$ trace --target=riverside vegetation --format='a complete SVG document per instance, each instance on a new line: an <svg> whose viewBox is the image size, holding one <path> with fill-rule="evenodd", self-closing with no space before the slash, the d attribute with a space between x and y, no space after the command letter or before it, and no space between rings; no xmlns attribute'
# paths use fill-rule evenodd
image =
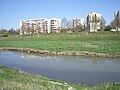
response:
<svg viewBox="0 0 120 90"><path fill-rule="evenodd" d="M24 48L28 48L36 50L45 50L57 52L66 52L64 51L73 52L71 51L78 52L85 52L89 53L92 52L96 53L101 54L101 53L106 54L110 56L119 56L120 58L120 32L101 32L91 33L83 32L80 32L76 33L58 33L42 34L26 35L10 37L4 37L0 38L0 47L3 48L1 47L7 48L5 47Z"/></svg>
<svg viewBox="0 0 120 90"><path fill-rule="evenodd" d="M0 66L0 90L120 90L120 83L115 83L111 84L107 83L102 85L91 87L86 86L78 84L73 84L60 81L55 80L51 80L45 77L43 77L39 75L28 74L28 73L22 71L15 68L9 68L5 66Z"/></svg>
<svg viewBox="0 0 120 90"><path fill-rule="evenodd" d="M63 33L55 34L57 33L47 34L41 34L16 36L12 37L1 37L0 40L0 48L29 48L35 50L45 50L59 52L72 51L79 52L77 51L82 52L84 51L89 52L102 53L111 55L116 56L120 56L120 32L101 32L91 33L82 32L78 33ZM90 87L78 84L73 84L55 80L52 80L42 76L30 74L26 73L14 68L9 68L5 66L0 66L0 90L120 90L120 83L114 83L112 84L108 83L101 85Z"/></svg>

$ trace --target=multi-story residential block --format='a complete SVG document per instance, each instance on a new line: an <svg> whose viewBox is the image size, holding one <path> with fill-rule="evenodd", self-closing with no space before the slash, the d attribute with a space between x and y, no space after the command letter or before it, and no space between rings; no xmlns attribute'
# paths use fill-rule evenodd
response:
<svg viewBox="0 0 120 90"><path fill-rule="evenodd" d="M115 22L115 27L119 32L120 30L120 11L114 13L114 17L115 19L114 18Z"/></svg>
<svg viewBox="0 0 120 90"><path fill-rule="evenodd" d="M49 33L54 31L55 32L61 31L59 30L60 28L59 29L60 25L60 21L62 20L58 19L51 19L41 18L37 18L39 19L35 19L21 20L20 23L20 34L30 34L34 33L32 34L39 33Z"/></svg>
<svg viewBox="0 0 120 90"><path fill-rule="evenodd" d="M73 18L73 28L80 27L78 26L83 26L84 25L83 18Z"/></svg>
<svg viewBox="0 0 120 90"><path fill-rule="evenodd" d="M40 18L39 21L40 19L40 32L38 33L50 33L49 24L48 19L44 18Z"/></svg>
<svg viewBox="0 0 120 90"><path fill-rule="evenodd" d="M61 25L61 19L53 18L51 19L49 19L49 23L51 32L54 32L59 33L60 31L60 25L61 27L60 23Z"/></svg>
<svg viewBox="0 0 120 90"><path fill-rule="evenodd" d="M87 28L90 32L94 32L98 31L101 27L101 24L103 19L102 14L97 13L95 12L91 12L91 13L87 15Z"/></svg>

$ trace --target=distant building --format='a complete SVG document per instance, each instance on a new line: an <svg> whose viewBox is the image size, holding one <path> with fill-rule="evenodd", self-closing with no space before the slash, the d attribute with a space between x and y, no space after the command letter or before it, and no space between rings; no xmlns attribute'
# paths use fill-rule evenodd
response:
<svg viewBox="0 0 120 90"><path fill-rule="evenodd" d="M59 33L60 31L60 25L61 27L60 23L61 25L61 19L53 18L51 19L49 19L49 24L50 26L49 27L52 33L53 32Z"/></svg>
<svg viewBox="0 0 120 90"><path fill-rule="evenodd" d="M40 22L39 23L40 27L38 28L40 28L40 32L38 33L50 33L50 30L48 25L49 25L48 19L44 18L40 18L39 20Z"/></svg>
<svg viewBox="0 0 120 90"><path fill-rule="evenodd" d="M20 23L20 32L21 36L23 34L28 34L43 33L49 33L54 31L55 32L61 31L59 30L60 28L59 29L60 25L60 21L62 20L55 18L57 19L51 19L41 18L37 18L39 19L35 19L21 20Z"/></svg>
<svg viewBox="0 0 120 90"><path fill-rule="evenodd" d="M87 28L90 32L94 32L98 31L101 27L102 20L103 18L102 19L102 14L97 13L95 12L91 12L91 13L87 15Z"/></svg>
<svg viewBox="0 0 120 90"><path fill-rule="evenodd" d="M85 29L84 24L85 26L83 19L84 18L73 18L72 20L72 24L73 32L77 32L81 31Z"/></svg>
<svg viewBox="0 0 120 90"><path fill-rule="evenodd" d="M83 26L84 25L83 22L83 18L73 18L73 28L75 28L82 25Z"/></svg>
<svg viewBox="0 0 120 90"><path fill-rule="evenodd" d="M114 17L115 19L114 18L115 22L115 26L118 31L120 31L120 11L114 13Z"/></svg>

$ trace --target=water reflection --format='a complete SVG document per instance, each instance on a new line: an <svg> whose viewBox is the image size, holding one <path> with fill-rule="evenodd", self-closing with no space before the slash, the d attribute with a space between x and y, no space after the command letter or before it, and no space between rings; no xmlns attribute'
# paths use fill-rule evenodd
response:
<svg viewBox="0 0 120 90"><path fill-rule="evenodd" d="M77 60L81 60L81 63L83 59L86 60L90 60L87 62L92 62L92 64L104 64L106 60L107 61L112 61L113 63L120 64L120 58L102 58L92 57L78 56L58 56L60 55L56 56L50 55L52 56L48 55L34 54L35 53L30 54L26 53L18 53L21 54L21 58L31 58L29 59L33 58L31 59L38 58L47 58L45 59L50 58L56 58L56 60L62 60L60 59L64 60L63 59L67 62L68 60L68 62L72 61L70 62L74 61L72 62L77 62ZM83 60L83 62L84 62L84 61ZM85 62L86 62L86 61L85 60Z"/></svg>
<svg viewBox="0 0 120 90"><path fill-rule="evenodd" d="M11 67L16 67L27 72L31 73L38 74L49 77L50 78L55 79L72 82L75 83L80 83L88 85L95 85L99 83L108 82L120 82L120 77L119 79L120 73L120 59L118 58L104 58L86 57L82 57L74 56L76 57L70 56L49 56L43 55L31 54L15 52L0 52L0 65L5 65Z"/></svg>

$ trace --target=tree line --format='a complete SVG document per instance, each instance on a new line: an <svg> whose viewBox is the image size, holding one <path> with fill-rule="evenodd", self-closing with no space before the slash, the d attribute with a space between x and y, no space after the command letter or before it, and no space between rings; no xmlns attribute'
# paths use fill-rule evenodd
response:
<svg viewBox="0 0 120 90"><path fill-rule="evenodd" d="M72 20L69 20L65 17L63 17L61 21L61 30L59 31L64 32L77 32L86 31L87 29L86 30L86 25L84 24L85 25L81 25L81 24L73 28L72 24L73 26L73 24ZM120 29L120 18L115 18L110 24L106 26L106 24L105 26L106 22L104 18L102 18L101 25L101 29L97 31L111 31L111 29L116 29L116 30ZM16 29L12 28L8 30L6 29L1 28L0 31L0 37L6 37L18 34L20 34L20 29Z"/></svg>
<svg viewBox="0 0 120 90"><path fill-rule="evenodd" d="M65 16L63 19L62 17L61 24L61 32L65 32L69 31L76 32L86 31L87 30L86 25L86 23L83 24L85 25L79 25L74 28L73 28L72 24L73 24L72 20L68 20ZM106 21L105 18L102 17L101 26L100 30L97 31L111 31L111 29L116 29L117 31L120 27L120 18L116 18L108 25L106 25ZM93 22L99 22L95 20L97 19L93 20Z"/></svg>
<svg viewBox="0 0 120 90"><path fill-rule="evenodd" d="M16 29L12 28L8 30L6 29L1 28L0 31L0 37L6 37L15 35L20 33L20 29Z"/></svg>

